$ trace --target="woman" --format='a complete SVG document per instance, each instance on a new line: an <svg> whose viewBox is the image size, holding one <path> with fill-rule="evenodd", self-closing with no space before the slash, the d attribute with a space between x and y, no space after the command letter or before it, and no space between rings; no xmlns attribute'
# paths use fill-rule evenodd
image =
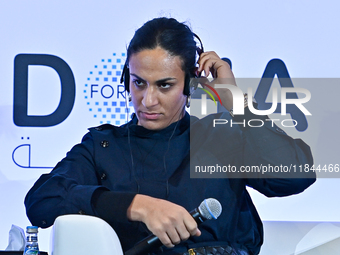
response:
<svg viewBox="0 0 340 255"><path fill-rule="evenodd" d="M197 74L211 74L215 77L228 79L232 85L236 85L230 67L213 52L202 52L196 45L192 31L185 25L173 19L157 18L146 23L136 32L128 47L126 64L123 75L126 90L130 92L135 114L129 123L120 127L105 125L91 129L84 137L81 144L75 146L50 174L42 175L26 196L25 202L27 214L33 225L44 227L51 226L58 215L76 213L93 215L103 218L116 230L125 251L132 247L135 243L152 233L158 237L165 247L153 252L168 254L187 254L188 250L200 253L203 249L209 254L258 254L263 240L262 224L245 186L250 186L268 196L284 196L301 192L315 181L313 174L309 172L306 179L267 178L221 179L190 179L189 163L190 155L189 135L209 134L209 139L200 141L191 156L202 161L210 159L209 155L238 167L245 164L266 163L277 164L312 164L312 157L308 146L299 140L294 140L276 127L266 124L262 127L254 129L241 126L227 129L217 128L212 130L208 124L214 116L209 116L202 120L189 116L184 109L190 98L189 80ZM198 226L188 211L198 206L202 200L213 196L221 202L223 211L218 220L205 222ZM232 98L229 90L219 90L223 105L229 110L232 108ZM225 144L223 152L209 151L213 142ZM248 119L254 117L246 107L243 118ZM199 58L196 69L196 56L198 52Z"/></svg>

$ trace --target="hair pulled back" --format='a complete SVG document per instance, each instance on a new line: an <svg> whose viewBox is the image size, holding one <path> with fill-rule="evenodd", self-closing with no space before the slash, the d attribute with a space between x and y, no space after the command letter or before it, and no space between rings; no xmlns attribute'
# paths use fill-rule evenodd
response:
<svg viewBox="0 0 340 255"><path fill-rule="evenodd" d="M172 56L178 56L182 61L182 70L191 76L194 76L196 59L196 52L197 48L193 33L189 27L183 23L178 22L176 19L172 18L160 17L162 18L156 18L147 22L135 32L135 34L130 43L127 50L127 63L132 55L141 51L155 49L156 47L160 47L168 52Z"/></svg>

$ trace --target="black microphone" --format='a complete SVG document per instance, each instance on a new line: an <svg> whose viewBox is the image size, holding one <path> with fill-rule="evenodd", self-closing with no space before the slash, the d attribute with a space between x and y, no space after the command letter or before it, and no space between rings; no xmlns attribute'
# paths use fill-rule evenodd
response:
<svg viewBox="0 0 340 255"><path fill-rule="evenodd" d="M222 211L222 207L219 201L213 198L210 198L203 200L199 207L190 212L191 216L195 219L198 225L206 220L215 219L219 217ZM138 255L145 254L152 249L161 247L163 245L157 236L151 235L141 241L133 247L123 254L128 255Z"/></svg>

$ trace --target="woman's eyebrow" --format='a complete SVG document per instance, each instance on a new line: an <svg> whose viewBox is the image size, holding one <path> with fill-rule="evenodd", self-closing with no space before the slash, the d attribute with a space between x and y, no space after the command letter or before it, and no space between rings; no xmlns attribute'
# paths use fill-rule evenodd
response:
<svg viewBox="0 0 340 255"><path fill-rule="evenodd" d="M133 73L130 73L131 76L133 76L139 80L143 81L144 83L145 81L145 80L137 75Z"/></svg>
<svg viewBox="0 0 340 255"><path fill-rule="evenodd" d="M168 82L168 81L177 80L176 78L172 77L168 77L160 79L154 82L157 84L160 84ZM141 81L146 82L146 80L133 73L130 73L130 75L135 77L136 78Z"/></svg>
<svg viewBox="0 0 340 255"><path fill-rule="evenodd" d="M170 77L166 77L168 78L164 78L156 81L156 84L160 84L165 83L169 81L176 80L176 78Z"/></svg>

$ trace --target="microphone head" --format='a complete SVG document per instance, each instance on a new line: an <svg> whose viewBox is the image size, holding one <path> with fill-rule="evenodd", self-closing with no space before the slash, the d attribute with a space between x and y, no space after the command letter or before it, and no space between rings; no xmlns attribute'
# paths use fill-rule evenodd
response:
<svg viewBox="0 0 340 255"><path fill-rule="evenodd" d="M202 216L203 217L208 220L213 219L217 219L220 215L222 211L222 207L219 201L213 198L209 198L204 200L203 200L198 209Z"/></svg>

